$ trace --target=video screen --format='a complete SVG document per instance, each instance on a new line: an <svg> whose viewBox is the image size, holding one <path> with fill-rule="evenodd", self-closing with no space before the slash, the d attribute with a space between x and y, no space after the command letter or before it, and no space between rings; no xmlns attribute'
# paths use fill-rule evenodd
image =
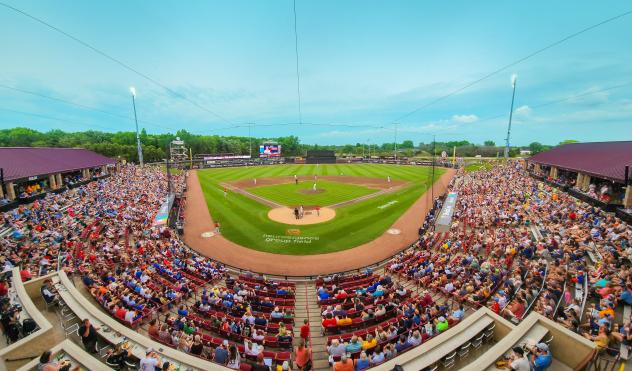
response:
<svg viewBox="0 0 632 371"><path fill-rule="evenodd" d="M260 157L280 157L281 155L281 145L275 144L263 144L265 145L260 145L259 150Z"/></svg>

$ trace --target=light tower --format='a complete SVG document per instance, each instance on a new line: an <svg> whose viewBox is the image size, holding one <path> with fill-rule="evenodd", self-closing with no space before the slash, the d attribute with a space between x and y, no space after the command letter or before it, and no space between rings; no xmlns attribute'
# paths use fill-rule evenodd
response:
<svg viewBox="0 0 632 371"><path fill-rule="evenodd" d="M130 90L132 97L134 116L135 120L136 130L137 150L140 167L143 167L143 159L142 148L139 133L137 117L136 109L135 104L136 91L135 87L131 86Z"/></svg>
<svg viewBox="0 0 632 371"><path fill-rule="evenodd" d="M517 79L517 75L513 74L511 78L512 86L513 89L512 96L510 112L506 141L506 145L504 153L504 158L507 159L509 158L510 136L511 126L512 120L513 110L515 95Z"/></svg>

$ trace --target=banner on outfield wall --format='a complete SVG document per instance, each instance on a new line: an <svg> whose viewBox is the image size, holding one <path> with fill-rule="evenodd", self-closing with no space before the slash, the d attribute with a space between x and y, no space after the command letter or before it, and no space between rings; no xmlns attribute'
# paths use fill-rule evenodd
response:
<svg viewBox="0 0 632 371"><path fill-rule="evenodd" d="M444 203L442 208L436 220L435 226L437 231L448 231L451 225L452 219L454 212L458 195L456 192L450 192L447 196Z"/></svg>
<svg viewBox="0 0 632 371"><path fill-rule="evenodd" d="M173 204L175 198L175 194L169 194L161 205L154 219L152 226L155 227L161 227L166 225L168 221L169 213Z"/></svg>
<svg viewBox="0 0 632 371"><path fill-rule="evenodd" d="M218 155L214 156L204 156L203 159L205 161L218 160L222 160L243 159L249 159L252 157L249 155Z"/></svg>

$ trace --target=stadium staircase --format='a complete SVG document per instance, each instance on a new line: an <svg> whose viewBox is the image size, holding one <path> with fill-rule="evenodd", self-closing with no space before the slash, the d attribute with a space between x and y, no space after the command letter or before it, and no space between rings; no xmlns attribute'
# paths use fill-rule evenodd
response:
<svg viewBox="0 0 632 371"><path fill-rule="evenodd" d="M331 369L328 363L328 357L326 349L326 337L321 334L321 322L320 307L317 301L317 290L312 280L307 282L301 282L296 284L295 299L295 329L294 333L295 339L295 344L299 344L300 340L300 328L303 324L304 320L307 319L310 327L313 366L314 370L327 370Z"/></svg>

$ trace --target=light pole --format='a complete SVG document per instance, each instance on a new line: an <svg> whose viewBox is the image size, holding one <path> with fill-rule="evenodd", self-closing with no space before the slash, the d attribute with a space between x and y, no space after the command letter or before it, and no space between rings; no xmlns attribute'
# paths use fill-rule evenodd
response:
<svg viewBox="0 0 632 371"><path fill-rule="evenodd" d="M138 156L140 167L143 167L143 159L141 143L139 133L137 117L135 102L136 91L135 87L130 87L130 91L132 96L133 107L135 122L136 128L136 132L137 148Z"/></svg>
<svg viewBox="0 0 632 371"><path fill-rule="evenodd" d="M431 209L434 205L434 185L435 167L435 163L436 143L436 137L433 133L433 144L432 165L432 170L431 189L431 196L432 200Z"/></svg>
<svg viewBox="0 0 632 371"><path fill-rule="evenodd" d="M514 73L511 78L513 91L512 94L512 98L510 112L506 142L506 146L504 152L504 158L506 159L510 158L509 157L510 135L512 119L514 102L515 96L517 77L516 73L515 75Z"/></svg>
<svg viewBox="0 0 632 371"><path fill-rule="evenodd" d="M395 123L395 133L394 140L395 138L394 145L394 154L395 162L397 162L397 125L399 124Z"/></svg>

